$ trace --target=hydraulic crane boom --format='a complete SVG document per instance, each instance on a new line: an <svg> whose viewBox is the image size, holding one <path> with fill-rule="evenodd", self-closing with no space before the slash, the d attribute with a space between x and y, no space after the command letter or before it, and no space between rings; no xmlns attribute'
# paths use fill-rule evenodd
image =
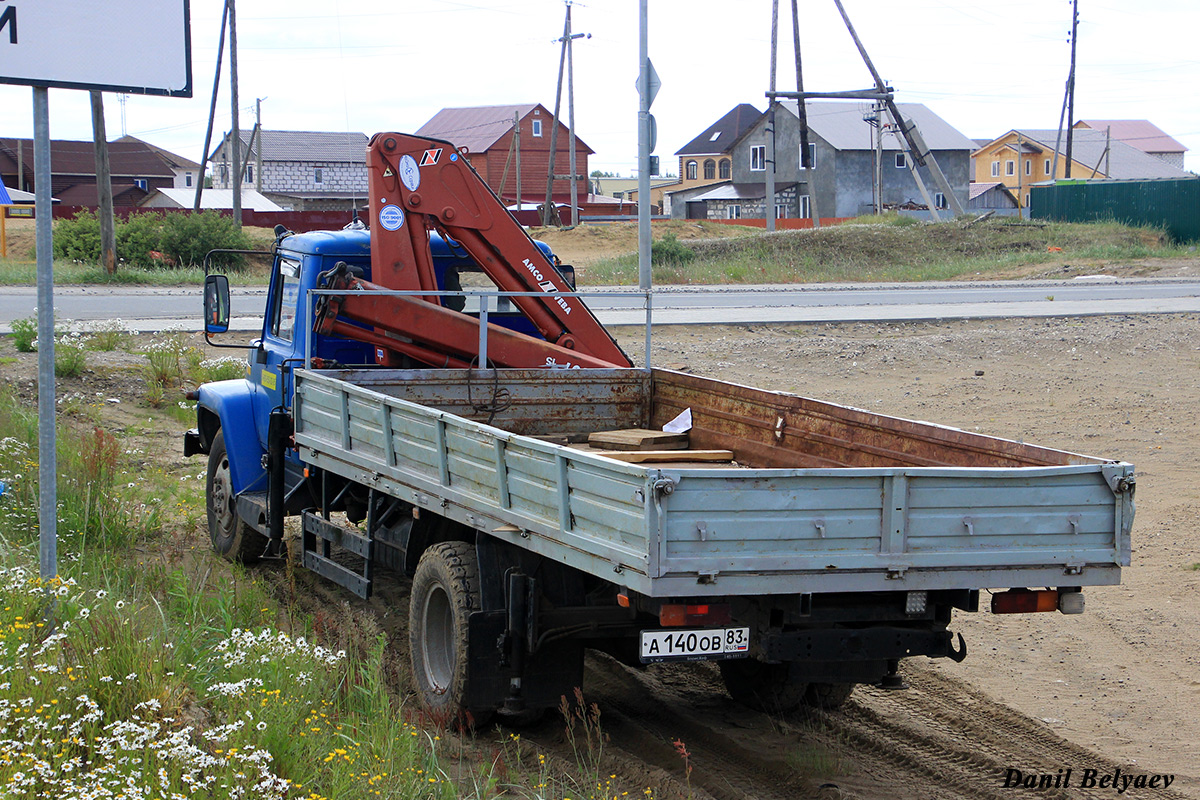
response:
<svg viewBox="0 0 1200 800"><path fill-rule="evenodd" d="M570 364L585 366L631 366L630 360L580 299L560 295L570 289L566 281L453 144L440 140L397 133L378 133L368 143L367 159L372 235L372 283L348 275L334 276L334 288L359 289L438 290L429 238L431 230L460 245L502 291L541 293L537 296L516 296L511 299L543 336L546 341L490 326L489 361L501 366L526 368ZM440 365L469 362L479 343L478 319L437 305L436 298L382 296L368 292L351 292L330 304L318 323L322 332L355 335L356 328L336 321L338 315L372 325L377 331L368 339L380 347Z"/></svg>

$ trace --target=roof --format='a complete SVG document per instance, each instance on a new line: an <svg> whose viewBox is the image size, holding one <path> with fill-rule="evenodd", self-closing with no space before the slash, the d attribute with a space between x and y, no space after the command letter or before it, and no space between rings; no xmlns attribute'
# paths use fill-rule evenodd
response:
<svg viewBox="0 0 1200 800"><path fill-rule="evenodd" d="M873 104L868 102L806 102L808 127L837 150L871 150L874 146L872 133L873 127L862 118L871 112ZM972 152L978 148L975 142L961 133L924 105L917 103L897 103L901 116L914 120L929 149L934 151L961 150ZM883 137L882 149L892 151L902 149L895 134L888 132ZM797 117L797 101L786 100L780 104Z"/></svg>
<svg viewBox="0 0 1200 800"><path fill-rule="evenodd" d="M1075 125L1076 129L1083 127L1103 132L1107 127L1111 132L1112 138L1116 139L1147 153L1183 153L1189 149L1168 135L1148 120L1080 120Z"/></svg>
<svg viewBox="0 0 1200 800"><path fill-rule="evenodd" d="M0 205L11 205L13 201L8 192L2 180L0 180Z"/></svg>
<svg viewBox="0 0 1200 800"><path fill-rule="evenodd" d="M262 157L263 162L336 162L365 164L368 139L366 134L358 132L282 131L265 129L261 131ZM240 130L239 135L244 147L249 147L252 130ZM214 160L224 144L224 140L210 158Z"/></svg>
<svg viewBox="0 0 1200 800"><path fill-rule="evenodd" d="M1107 176L1114 179L1171 178L1192 177L1191 173L1173 166L1160 159L1118 140L1110 142ZM1083 128L1075 128L1072 135L1072 159L1091 168L1099 164L1103 170L1103 157L1107 139L1105 131ZM1049 154L1054 153L1054 143L1058 134L1057 129L1043 130L1020 129L1018 133L1045 146ZM1065 153L1067 139L1064 134L1061 152ZM1081 178L1086 175L1076 175Z"/></svg>
<svg viewBox="0 0 1200 800"><path fill-rule="evenodd" d="M200 170L200 164L130 135L126 135L114 141L124 143L136 143L148 148L160 156L168 166L175 169L194 170Z"/></svg>
<svg viewBox="0 0 1200 800"><path fill-rule="evenodd" d="M766 188L764 183L725 183L720 184L705 192L692 196L689 200L751 200L765 198ZM777 193L794 187L796 183L778 183L775 188Z"/></svg>
<svg viewBox="0 0 1200 800"><path fill-rule="evenodd" d="M512 130L514 116L524 119L536 109L544 113L546 120L553 121L553 116L542 104L526 103L527 104L446 108L440 110L415 133L419 136L446 139L459 148L466 148L469 153L480 153L488 151L504 136ZM589 155L595 152L577 137L577 148L582 147Z"/></svg>
<svg viewBox="0 0 1200 800"><path fill-rule="evenodd" d="M57 196L63 205L70 206L86 206L95 207L99 205L98 184L86 182L73 185L59 192ZM134 204L148 193L133 183L112 181L112 194L115 201L127 196Z"/></svg>
<svg viewBox="0 0 1200 800"><path fill-rule="evenodd" d="M694 139L676 152L676 155L697 155L720 154L728 152L739 138L762 117L762 112L752 105L743 103L733 108Z"/></svg>
<svg viewBox="0 0 1200 800"><path fill-rule="evenodd" d="M155 204L159 207L193 208L195 196L195 189L161 188L152 193L140 204L144 207L156 207L150 204ZM233 205L233 189L202 189L200 209L231 209ZM283 208L256 191L243 189L241 196L241 208L257 211L283 211ZM164 198L171 202L159 204L160 198Z"/></svg>
<svg viewBox="0 0 1200 800"><path fill-rule="evenodd" d="M973 183L969 183L969 200L973 200L980 196L985 194L992 190L997 189L1004 193L1009 195L1015 202L1015 196L1013 196L1012 191L1002 183L998 182L988 183Z"/></svg>
<svg viewBox="0 0 1200 800"><path fill-rule="evenodd" d="M110 174L114 177L137 177L144 178L156 176L174 178L174 173L155 149L137 139L130 141L117 140L109 142ZM92 176L96 175L94 146L92 141L52 140L50 144L51 175L87 175ZM17 147L20 142L23 154L23 165L27 173L32 176L33 168L33 142L29 139L2 138L0 142L0 171L16 173Z"/></svg>

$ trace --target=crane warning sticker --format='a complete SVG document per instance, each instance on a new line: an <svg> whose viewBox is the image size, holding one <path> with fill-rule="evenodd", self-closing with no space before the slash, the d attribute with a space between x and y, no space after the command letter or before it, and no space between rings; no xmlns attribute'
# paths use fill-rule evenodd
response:
<svg viewBox="0 0 1200 800"><path fill-rule="evenodd" d="M420 166L430 166L438 164L444 148L427 149L424 152L420 162Z"/></svg>
<svg viewBox="0 0 1200 800"><path fill-rule="evenodd" d="M379 217L379 224L386 230L391 231L395 231L401 228L404 223L404 212L398 205L390 204L385 206L380 210Z"/></svg>
<svg viewBox="0 0 1200 800"><path fill-rule="evenodd" d="M416 161L411 155L404 154L401 158L398 165L398 169L402 181L405 187L411 192L417 191L421 181L420 170Z"/></svg>

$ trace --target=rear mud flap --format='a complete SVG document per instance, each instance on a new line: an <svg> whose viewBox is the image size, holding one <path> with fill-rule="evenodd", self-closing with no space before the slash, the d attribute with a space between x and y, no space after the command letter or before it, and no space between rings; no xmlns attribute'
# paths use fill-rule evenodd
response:
<svg viewBox="0 0 1200 800"><path fill-rule="evenodd" d="M567 639L543 644L536 653L526 654L523 675L515 675L505 651L506 612L502 610L472 613L469 618L469 671L466 697L468 707L475 709L491 709L501 707L508 699L519 698L527 709L556 707L563 696L570 697L576 687L581 687L583 678L583 643Z"/></svg>

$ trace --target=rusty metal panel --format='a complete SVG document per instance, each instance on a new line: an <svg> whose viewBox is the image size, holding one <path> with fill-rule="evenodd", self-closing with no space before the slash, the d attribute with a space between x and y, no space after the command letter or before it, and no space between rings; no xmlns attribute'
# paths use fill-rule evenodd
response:
<svg viewBox="0 0 1200 800"><path fill-rule="evenodd" d="M938 466L999 467L1104 463L1103 459L1035 446L938 425L893 417L785 393L768 391L655 368L650 427L659 427L687 408L691 408L693 420L692 447L733 450L739 462L755 467L885 467Z"/></svg>

